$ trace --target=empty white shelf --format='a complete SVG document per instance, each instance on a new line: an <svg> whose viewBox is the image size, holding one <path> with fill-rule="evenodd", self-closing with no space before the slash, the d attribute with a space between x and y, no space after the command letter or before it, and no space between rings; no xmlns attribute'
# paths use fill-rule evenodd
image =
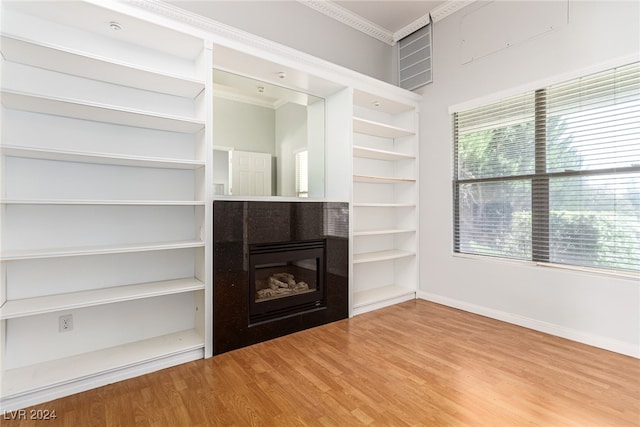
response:
<svg viewBox="0 0 640 427"><path fill-rule="evenodd" d="M118 155L106 153L96 153L48 149L44 148L11 146L12 145L5 145L0 147L0 153L6 156L35 159L74 162L81 163L100 164L120 166L145 167L156 168L192 170L204 167L205 162L203 161L136 156L124 155Z"/></svg>
<svg viewBox="0 0 640 427"><path fill-rule="evenodd" d="M0 320L28 316L92 306L172 294L203 290L205 286L202 282L195 278L188 278L130 285L53 295L7 301L0 309Z"/></svg>
<svg viewBox="0 0 640 427"><path fill-rule="evenodd" d="M206 202L189 200L179 201L169 200L165 201L161 200L102 200L72 199L26 199L22 200L18 199L9 199L5 200L0 200L0 204L9 205L113 205L136 206L204 206Z"/></svg>
<svg viewBox="0 0 640 427"><path fill-rule="evenodd" d="M99 375L114 370L118 370L156 360L161 358L197 350L204 347L204 338L195 330L187 330L144 340L68 357L4 371L2 385L2 394L5 399L67 383L71 380L75 381Z"/></svg>
<svg viewBox="0 0 640 427"><path fill-rule="evenodd" d="M354 203L353 206L357 208L380 208L378 207L387 208L411 208L416 207L416 203Z"/></svg>
<svg viewBox="0 0 640 427"><path fill-rule="evenodd" d="M393 126L364 119L355 117L353 119L353 131L357 133L386 138L397 138L407 136L416 135L413 131Z"/></svg>
<svg viewBox="0 0 640 427"><path fill-rule="evenodd" d="M378 176L358 175L354 175L353 178L355 182L368 183L394 184L399 183L413 183L417 181L415 179L405 178L388 177Z"/></svg>
<svg viewBox="0 0 640 427"><path fill-rule="evenodd" d="M162 114L91 102L47 96L36 95L12 91L2 91L2 104L8 108L26 111L93 121L152 129L192 134L204 129L204 121L183 117Z"/></svg>
<svg viewBox="0 0 640 427"><path fill-rule="evenodd" d="M4 78L0 90L1 115L6 128L0 146L1 182L0 209L3 213L0 266L3 275L0 308L2 363L0 392L3 409L16 409L187 361L199 359L211 353L209 311L202 304L210 299L211 273L207 268L211 229L210 187L211 115L206 112L210 99L211 42L150 16L134 17L126 7L113 15L96 3L89 6L69 2L70 10L58 10L62 16L83 15L118 20L127 34L103 33L65 19L46 18L47 10L35 4L28 8L2 7L10 24L0 35L0 53ZM74 332L54 339L47 325L56 327L56 317L71 312L88 321L78 321ZM61 228L37 237L50 219L50 226ZM152 33L156 40L171 40L163 46L147 38ZM40 275L28 271L47 265ZM61 286L48 280L47 269L53 277ZM148 325L136 324L143 316ZM42 344L50 338L54 344Z"/></svg>
<svg viewBox="0 0 640 427"><path fill-rule="evenodd" d="M369 147L353 146L353 153L354 157L366 158L370 159L381 160L393 161L400 160L409 160L417 158L413 155L410 155L391 151L368 148Z"/></svg>
<svg viewBox="0 0 640 427"><path fill-rule="evenodd" d="M373 289L359 291L354 293L354 299L353 303L354 309L356 309L367 305L374 304L397 298L406 297L412 298L415 297L415 290L396 285L389 285Z"/></svg>
<svg viewBox="0 0 640 427"><path fill-rule="evenodd" d="M417 104L405 96L385 98L385 93L371 93L354 89L352 122L353 194L354 222L352 236L355 240L351 258L353 273L350 315L356 315L415 298L418 281L417 241L418 177L418 164L419 142L417 138Z"/></svg>
<svg viewBox="0 0 640 427"><path fill-rule="evenodd" d="M1 48L3 57L9 61L92 79L166 94L190 98L194 98L204 90L204 81L185 76L174 75L114 60L45 43L36 42L10 36L3 36L1 40Z"/></svg>
<svg viewBox="0 0 640 427"><path fill-rule="evenodd" d="M378 230L372 230L354 231L353 236L370 236L379 235L392 234L411 233L417 231L414 229L382 229Z"/></svg>
<svg viewBox="0 0 640 427"><path fill-rule="evenodd" d="M60 248L25 250L5 251L0 258L0 261L12 261L36 259L66 257L70 257L124 253L144 252L148 251L169 250L202 247L206 244L199 240L194 240L190 241L163 242L140 244L101 246Z"/></svg>
<svg viewBox="0 0 640 427"><path fill-rule="evenodd" d="M415 256L415 252L404 251L395 249L391 250L373 252L354 254L353 257L353 263L355 264L373 262L383 261L390 260L407 257Z"/></svg>

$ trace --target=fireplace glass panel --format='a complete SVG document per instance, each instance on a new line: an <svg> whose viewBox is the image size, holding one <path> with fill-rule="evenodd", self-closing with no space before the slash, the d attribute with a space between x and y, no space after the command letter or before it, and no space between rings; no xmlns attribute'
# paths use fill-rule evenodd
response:
<svg viewBox="0 0 640 427"><path fill-rule="evenodd" d="M294 295L312 292L317 289L318 258L312 259L307 259L284 263L259 265L255 267L255 276L256 302L258 303L279 298L285 298Z"/></svg>
<svg viewBox="0 0 640 427"><path fill-rule="evenodd" d="M325 272L325 242L321 240L308 242L292 242L280 244L256 245L251 252L250 259L250 284L252 288L250 294L250 316L252 321L257 322L276 318L325 306L324 288Z"/></svg>

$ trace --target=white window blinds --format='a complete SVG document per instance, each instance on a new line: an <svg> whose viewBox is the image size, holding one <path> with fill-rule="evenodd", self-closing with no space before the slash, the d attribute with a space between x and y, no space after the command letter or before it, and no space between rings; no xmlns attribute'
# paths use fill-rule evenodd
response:
<svg viewBox="0 0 640 427"><path fill-rule="evenodd" d="M609 269L640 271L640 66L636 63L545 88L475 109L454 114L455 157L454 162L454 251L460 252Z"/></svg>

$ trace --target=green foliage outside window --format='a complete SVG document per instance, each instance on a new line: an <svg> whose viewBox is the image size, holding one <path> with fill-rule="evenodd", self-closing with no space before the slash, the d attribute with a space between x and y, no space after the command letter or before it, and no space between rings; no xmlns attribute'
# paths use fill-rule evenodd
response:
<svg viewBox="0 0 640 427"><path fill-rule="evenodd" d="M537 91L534 104L533 95L512 102L506 101L482 108L467 115L455 115L455 173L454 181L455 201L455 250L459 252L601 268L640 271L640 128L640 66L625 72L624 100L620 95L619 81L614 87L617 98L597 93L598 86L590 83L588 100L547 115L546 91ZM535 215L543 219L534 222Z"/></svg>

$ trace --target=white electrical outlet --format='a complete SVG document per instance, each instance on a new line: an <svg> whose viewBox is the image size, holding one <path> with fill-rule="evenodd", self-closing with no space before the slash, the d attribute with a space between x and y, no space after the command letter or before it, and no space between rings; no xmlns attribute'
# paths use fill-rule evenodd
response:
<svg viewBox="0 0 640 427"><path fill-rule="evenodd" d="M59 316L59 332L67 332L73 330L73 316L72 314L69 314L65 315Z"/></svg>

